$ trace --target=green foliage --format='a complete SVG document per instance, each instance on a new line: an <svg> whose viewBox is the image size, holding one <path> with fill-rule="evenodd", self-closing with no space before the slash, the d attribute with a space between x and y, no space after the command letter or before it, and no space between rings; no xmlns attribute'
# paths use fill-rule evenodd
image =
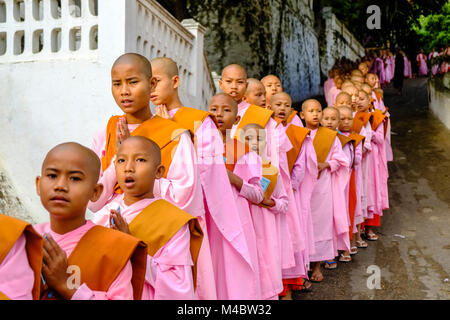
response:
<svg viewBox="0 0 450 320"><path fill-rule="evenodd" d="M430 51L433 47L437 49L441 47L445 47L445 45L450 43L450 2L447 2L442 8L440 13L427 15L428 16L421 15L416 23L412 25L413 29L419 37L420 42L426 51Z"/></svg>

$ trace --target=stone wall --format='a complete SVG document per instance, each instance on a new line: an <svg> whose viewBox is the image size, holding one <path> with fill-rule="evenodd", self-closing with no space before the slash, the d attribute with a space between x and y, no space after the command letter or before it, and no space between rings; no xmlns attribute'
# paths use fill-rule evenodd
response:
<svg viewBox="0 0 450 320"><path fill-rule="evenodd" d="M318 37L314 29L314 13L312 9L312 2L308 0L259 0L257 1L236 3L236 6L222 9L205 7L199 8L194 17L207 27L205 39L205 46L212 71L219 75L224 66L233 63L238 63L245 67L250 77L260 78L270 73L274 73L280 77L286 91L292 95L294 101L299 101L318 93L320 80Z"/></svg>
<svg viewBox="0 0 450 320"><path fill-rule="evenodd" d="M447 73L443 76L436 76L432 78L428 81L429 107L436 116L444 123L446 127L450 130L450 73Z"/></svg>
<svg viewBox="0 0 450 320"><path fill-rule="evenodd" d="M328 72L338 58L346 57L354 61L364 56L365 52L364 48L347 29L336 17L332 12L332 8L326 7L321 10L320 25L320 66L322 77L326 79L328 76Z"/></svg>

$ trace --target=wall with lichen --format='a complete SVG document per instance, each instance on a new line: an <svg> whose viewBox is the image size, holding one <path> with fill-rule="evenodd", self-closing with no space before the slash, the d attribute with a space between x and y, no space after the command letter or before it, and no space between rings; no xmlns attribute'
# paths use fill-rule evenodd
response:
<svg viewBox="0 0 450 320"><path fill-rule="evenodd" d="M16 191L12 185L11 180L3 169L0 163L0 213L15 217L29 222L33 224L38 222L29 215L23 205L18 196Z"/></svg>
<svg viewBox="0 0 450 320"><path fill-rule="evenodd" d="M249 77L261 78L270 73L276 74L281 78L285 91L291 94L293 101L298 102L319 93L320 71L318 37L314 29L314 15L307 0L255 0L236 2L232 5L226 4L231 1L224 1L219 4L215 1L206 1L194 8L189 9L194 18L206 27L205 42L205 47L212 72L220 73L224 66L236 62L246 68Z"/></svg>

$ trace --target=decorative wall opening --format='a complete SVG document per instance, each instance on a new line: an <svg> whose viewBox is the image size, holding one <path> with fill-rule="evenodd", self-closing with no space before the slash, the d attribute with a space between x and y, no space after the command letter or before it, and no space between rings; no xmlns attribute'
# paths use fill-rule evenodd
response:
<svg viewBox="0 0 450 320"><path fill-rule="evenodd" d="M89 46L90 50L97 50L98 48L98 26L96 25L92 27L90 33Z"/></svg>
<svg viewBox="0 0 450 320"><path fill-rule="evenodd" d="M72 51L76 51L80 49L81 45L81 27L74 27L76 28L72 28L69 33L69 49Z"/></svg>
<svg viewBox="0 0 450 320"><path fill-rule="evenodd" d="M14 0L13 7L13 11L14 19L18 22L24 22L25 20L25 4L23 0Z"/></svg>
<svg viewBox="0 0 450 320"><path fill-rule="evenodd" d="M54 19L58 19L61 18L61 0L51 0L51 12L52 16Z"/></svg>
<svg viewBox="0 0 450 320"><path fill-rule="evenodd" d="M94 16L98 16L98 0L90 0L89 3L89 10L91 14L92 15Z"/></svg>
<svg viewBox="0 0 450 320"><path fill-rule="evenodd" d="M82 13L81 0L69 0L69 11L71 16L76 18L81 17Z"/></svg>
<svg viewBox="0 0 450 320"><path fill-rule="evenodd" d="M0 56L4 55L6 53L7 45L7 41L6 32L0 32Z"/></svg>
<svg viewBox="0 0 450 320"><path fill-rule="evenodd" d="M23 30L19 30L21 31L16 31L14 35L14 53L15 55L19 55L23 53L24 52L25 44L25 35Z"/></svg>
<svg viewBox="0 0 450 320"><path fill-rule="evenodd" d="M43 38L43 30L37 30L33 32L32 51L34 53L38 53L42 51L44 45Z"/></svg>
<svg viewBox="0 0 450 320"><path fill-rule="evenodd" d="M33 18L38 21L44 20L42 19L44 18L43 9L44 1L42 0L33 0L32 6Z"/></svg>
<svg viewBox="0 0 450 320"><path fill-rule="evenodd" d="M51 50L52 52L56 52L60 51L61 47L61 29L59 28L55 28L57 29L53 29L51 35Z"/></svg>
<svg viewBox="0 0 450 320"><path fill-rule="evenodd" d="M4 2L5 1L0 1L0 23L5 23L6 21L6 6Z"/></svg>

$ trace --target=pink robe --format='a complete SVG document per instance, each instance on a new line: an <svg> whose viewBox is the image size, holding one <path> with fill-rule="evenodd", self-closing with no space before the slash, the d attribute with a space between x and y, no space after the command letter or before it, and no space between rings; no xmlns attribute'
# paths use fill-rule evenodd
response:
<svg viewBox="0 0 450 320"><path fill-rule="evenodd" d="M362 209L362 181L363 181L361 164L362 158L363 148L363 144L361 141L356 148L354 157L353 162L355 173L355 181L356 197L356 201L354 219L354 224L353 233L357 233L357 225L361 224L364 220ZM348 137L350 133L348 132L342 132L342 134Z"/></svg>
<svg viewBox="0 0 450 320"><path fill-rule="evenodd" d="M167 243L156 252L154 256L147 255L147 264L144 288L142 296L142 300L191 300L196 299L192 275L192 269L193 263L190 251L190 233L187 224L178 230ZM128 206L123 202L123 193L115 201L108 204L101 210L95 214L94 222L105 227L110 227L110 210L117 210L120 206L120 211L122 216L129 225L147 206L159 198L148 199L144 199Z"/></svg>
<svg viewBox="0 0 450 320"><path fill-rule="evenodd" d="M239 221L239 215L223 160L224 147L221 135L212 119L208 116L196 131L195 135L197 154L197 161L205 205L205 217L211 251L218 300L241 300L254 299L257 297L252 293L251 282L245 281L254 274L243 228ZM169 110L169 116L173 118L178 109Z"/></svg>
<svg viewBox="0 0 450 320"><path fill-rule="evenodd" d="M385 73L384 63L382 59L379 57L377 57L375 61L375 72L378 76L380 85L384 84L386 80Z"/></svg>
<svg viewBox="0 0 450 320"><path fill-rule="evenodd" d="M350 251L348 231L348 216L345 205L345 196L344 192L345 186L348 182L348 172L349 162L337 137L335 139L326 160L331 167L322 171L313 191L311 199L311 212L313 227L315 246L315 254L311 255L310 260L312 262L334 259L337 254L338 249L335 245L335 237L343 240L347 239L346 245ZM311 138L314 139L318 129L311 130Z"/></svg>
<svg viewBox="0 0 450 320"><path fill-rule="evenodd" d="M291 182L296 203L300 216L300 222L302 229L298 236L304 237L302 240L305 245L303 251L295 253L295 257L296 265L291 268L283 268L283 278L286 279L298 278L299 276L303 278L308 278L308 274L310 259L310 255L315 253L314 237L311 213L311 202L312 192L317 181L318 172L317 165L317 158L311 137L307 136L304 141L298 157L293 167L291 174Z"/></svg>
<svg viewBox="0 0 450 320"><path fill-rule="evenodd" d="M238 176L243 180L243 185L240 191L234 186L232 186L233 195L238 209L241 224L243 228L247 246L249 250L253 273L254 274L245 281L251 284L252 288L250 292L253 297L257 300L261 299L261 286L260 273L258 259L258 253L256 235L250 208L250 201L260 203L263 199L263 194L260 182L262 175L262 162L260 157L254 152L249 152L238 159L238 160L234 167L233 173Z"/></svg>
<svg viewBox="0 0 450 320"><path fill-rule="evenodd" d="M335 104L337 95L342 91L335 86L331 88L329 94L329 101L327 101L328 105L329 106L333 106Z"/></svg>
<svg viewBox="0 0 450 320"><path fill-rule="evenodd" d="M254 196L247 194L248 189L241 190L241 194L252 203L250 209L256 237L258 256L258 262L260 275L261 295L261 299L274 299L278 300L278 294L283 291L282 275L281 271L282 267L281 254L282 249L281 244L282 240L278 232L280 226L277 217L285 214L288 208L288 200L280 174L278 174L277 182L271 198L275 202L275 206L271 208L263 208L255 205L261 202L259 196L254 203ZM263 198L264 196L262 189L260 189Z"/></svg>
<svg viewBox="0 0 450 320"><path fill-rule="evenodd" d="M389 208L388 193L387 187L388 171L386 158L384 134L384 127L381 123L375 131L373 131L372 140L372 149L371 153L372 161L371 163L373 168L369 177L369 186L372 190L371 191L374 196L374 206L369 206L368 208L369 212L382 216L384 210Z"/></svg>
<svg viewBox="0 0 450 320"><path fill-rule="evenodd" d="M84 283L83 282L72 297L72 300L133 300L133 288L131 282L132 276L133 274L131 262L129 261L118 275L106 292L93 291ZM65 253L69 257L82 237L95 225L93 222L88 220L85 224L80 227L65 234L58 234L51 230L50 223L48 222L33 226L37 232L43 236L47 233L51 235L52 237Z"/></svg>
<svg viewBox="0 0 450 320"><path fill-rule="evenodd" d="M433 66L432 64L431 72L434 77L439 71L439 64L434 64ZM428 60L432 60L431 59L440 55L438 52L433 52L435 53L430 53L428 56Z"/></svg>
<svg viewBox="0 0 450 320"><path fill-rule="evenodd" d="M177 206L181 209L198 218L199 223L203 231L204 236L198 260L197 289L197 293L200 299L215 299L217 298L211 254L209 244L209 239L204 216L205 212L199 170L196 164L196 152L189 133L185 132L180 135L180 139L175 151L172 162L169 168L166 168L167 172L166 178L162 178L155 181L154 190L154 195L168 201ZM95 213L97 211L120 195L114 193L114 187L117 182L114 163L112 162L110 166L102 173L98 183L104 184L104 190L100 198L96 203L89 202L88 208ZM92 149L100 158L105 153L106 135L106 129L101 129L95 134ZM139 126L139 124L129 124L128 127L131 132Z"/></svg>
<svg viewBox="0 0 450 320"><path fill-rule="evenodd" d="M379 100L376 99L376 96L373 92L372 96L375 100L377 104L374 104L375 108L381 110L388 117L387 121L388 121L387 127L387 131L385 137L385 143L386 159L389 163L389 161L393 161L393 152L391 144L391 126L390 115L388 111L387 111L382 98Z"/></svg>
<svg viewBox="0 0 450 320"><path fill-rule="evenodd" d="M0 291L12 300L33 300L32 291L34 284L35 276L34 278L34 273L29 264L26 248L26 239L24 234L22 234L11 248L3 260L0 265Z"/></svg>
<svg viewBox="0 0 450 320"><path fill-rule="evenodd" d="M295 125L300 127L304 127L303 123L299 116L298 115L297 113L295 116L294 114L294 116L289 124Z"/></svg>
<svg viewBox="0 0 450 320"><path fill-rule="evenodd" d="M333 87L335 87L334 79L332 78L328 78L328 79L324 84L324 93L325 99L327 103L327 105L331 105L329 104L330 98L330 92Z"/></svg>
<svg viewBox="0 0 450 320"><path fill-rule="evenodd" d="M369 205L369 203L373 203L373 197L369 193L368 185L369 181L369 174L371 166L370 165L372 158L370 157L370 153L372 149L371 138L372 140L372 131L371 126L369 121L366 126L362 128L359 134L365 137L365 139L362 148L361 173L362 181L361 186L361 208L364 219L370 219L369 214L367 209Z"/></svg>
<svg viewBox="0 0 450 320"><path fill-rule="evenodd" d="M419 75L422 76L426 76L428 73L427 58L425 54L419 54L418 56L417 54L416 60L419 64Z"/></svg>

